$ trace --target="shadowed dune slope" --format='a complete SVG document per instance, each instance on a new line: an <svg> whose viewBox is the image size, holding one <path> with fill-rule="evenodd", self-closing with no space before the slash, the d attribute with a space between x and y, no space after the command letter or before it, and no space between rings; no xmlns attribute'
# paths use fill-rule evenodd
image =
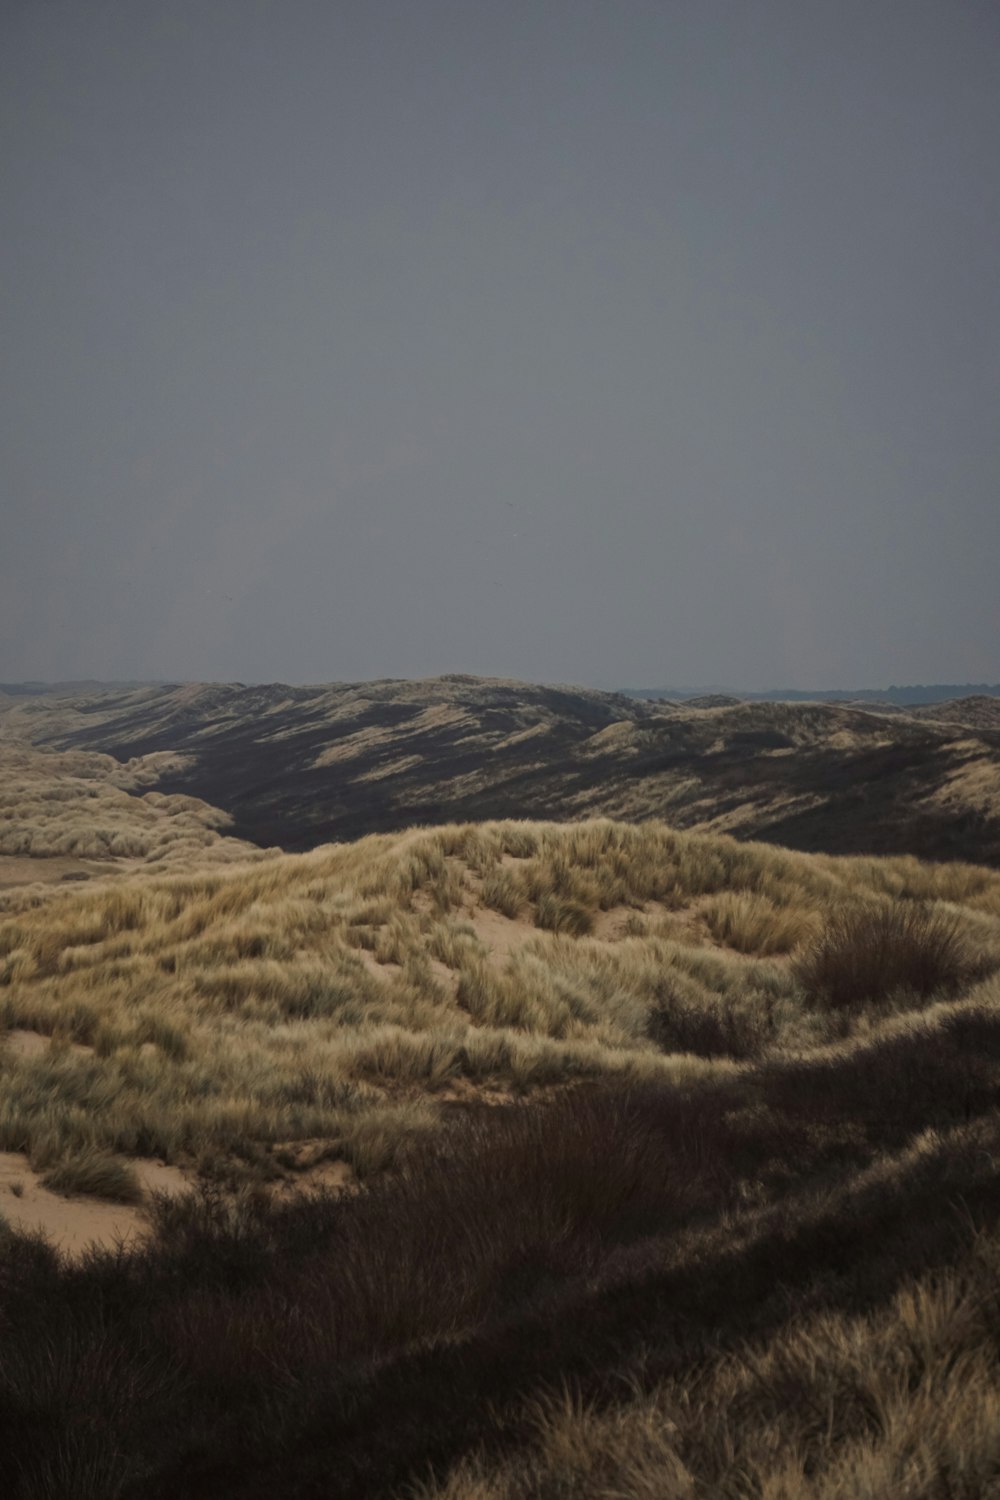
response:
<svg viewBox="0 0 1000 1500"><path fill-rule="evenodd" d="M621 695L468 677L445 677L423 681L393 681L308 687L187 684L10 698L0 704L0 735L59 748L103 752L122 762L163 756L158 790L197 797L228 812L236 837L293 851L415 824L514 817L568 820L602 814L634 822L663 817L674 825L835 853L910 853L923 857L1000 864L1000 725L995 700L981 697L909 710L836 703L769 703L703 699L704 706L644 702Z"/></svg>

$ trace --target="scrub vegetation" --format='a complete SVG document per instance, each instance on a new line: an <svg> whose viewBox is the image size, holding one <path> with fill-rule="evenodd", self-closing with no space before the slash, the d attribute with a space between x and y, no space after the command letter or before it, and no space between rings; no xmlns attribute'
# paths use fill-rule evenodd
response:
<svg viewBox="0 0 1000 1500"><path fill-rule="evenodd" d="M7 1229L0 1252L0 1442L15 1496L394 1496L416 1500L512 1500L564 1496L790 1500L987 1495L1000 1476L1000 1175L1000 874L971 865L828 856L603 819L572 824L501 822L411 830L293 855L122 872L81 885L9 888L0 919L0 1143L58 1191L136 1198L135 1162L154 1157L186 1171L192 1193L151 1202L146 1241L69 1260L23 1230ZM347 1188L319 1190L316 1163L345 1164Z"/></svg>

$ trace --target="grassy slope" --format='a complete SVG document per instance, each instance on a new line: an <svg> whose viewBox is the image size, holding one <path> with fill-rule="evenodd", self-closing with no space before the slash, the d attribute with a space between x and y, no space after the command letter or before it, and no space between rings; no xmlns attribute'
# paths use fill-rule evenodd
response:
<svg viewBox="0 0 1000 1500"><path fill-rule="evenodd" d="M150 870L172 865L260 857L256 847L223 834L233 821L224 811L191 796L167 795L155 788L163 775L178 769L183 759L168 752L120 762L107 755L82 751L60 752L36 747L16 739L0 739L0 859L39 861L65 857L91 862L84 873L107 874L120 867L127 872L139 861ZM29 879L45 867L38 865L26 872Z"/></svg>
<svg viewBox="0 0 1000 1500"><path fill-rule="evenodd" d="M870 1019L807 1004L786 953L815 934L831 905L864 899L944 902L958 914L970 948L986 960L1000 949L1000 878L976 867L811 857L648 825L638 829L604 820L576 825L497 824L414 831L252 864L61 891L36 906L32 895L0 925L0 1012L6 1024L91 1048L9 1060L0 1117L0 1147L46 1156L90 1146L198 1160L305 1136L337 1137L357 1167L392 1158L391 1141L370 1137L370 1120L390 1102L409 1132L428 1117L427 1094L462 1080L521 1090L586 1076L672 1077L678 1053L742 1059L823 1045L869 1027Z"/></svg>
<svg viewBox="0 0 1000 1500"><path fill-rule="evenodd" d="M418 830L264 860L9 893L0 927L0 1000L4 1025L51 1035L54 1045L31 1056L0 1050L0 1149L21 1150L50 1174L114 1154L161 1155L200 1170L207 1187L201 1202L160 1206L158 1237L148 1252L68 1267L16 1235L0 1260L0 1432L16 1494L86 1496L427 1494L457 1500L544 1495L980 1496L1000 1469L995 1289L1000 1160L1000 876L977 866L809 856L729 839L601 820L573 825L503 823ZM261 1185L294 1173L303 1144L350 1160L364 1186L348 1198L270 1203ZM921 963L882 963L893 930ZM839 952L854 995L829 983Z"/></svg>

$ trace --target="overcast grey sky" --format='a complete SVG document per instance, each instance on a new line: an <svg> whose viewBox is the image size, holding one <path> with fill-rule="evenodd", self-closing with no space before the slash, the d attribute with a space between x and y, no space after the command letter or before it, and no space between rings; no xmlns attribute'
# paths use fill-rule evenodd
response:
<svg viewBox="0 0 1000 1500"><path fill-rule="evenodd" d="M606 685L721 683L749 688L1000 679L1000 5L989 0L15 0L0 8L0 118L3 308L0 330L0 679L95 677L320 681L464 671Z"/></svg>

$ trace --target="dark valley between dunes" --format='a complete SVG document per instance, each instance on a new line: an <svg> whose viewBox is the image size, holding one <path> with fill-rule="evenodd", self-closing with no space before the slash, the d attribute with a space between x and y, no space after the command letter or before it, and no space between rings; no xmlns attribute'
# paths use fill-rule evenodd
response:
<svg viewBox="0 0 1000 1500"><path fill-rule="evenodd" d="M730 698L652 703L598 691L454 676L417 681L388 681L308 687L187 684L0 695L0 732L42 746L103 752L123 762L152 755L171 756L155 783L160 791L196 796L228 812L234 834L251 842L293 851L413 825L502 818L571 820L599 815L635 822L662 818L674 826L776 843L808 852L891 854L1000 863L1000 699L982 696L924 706L740 701Z"/></svg>

